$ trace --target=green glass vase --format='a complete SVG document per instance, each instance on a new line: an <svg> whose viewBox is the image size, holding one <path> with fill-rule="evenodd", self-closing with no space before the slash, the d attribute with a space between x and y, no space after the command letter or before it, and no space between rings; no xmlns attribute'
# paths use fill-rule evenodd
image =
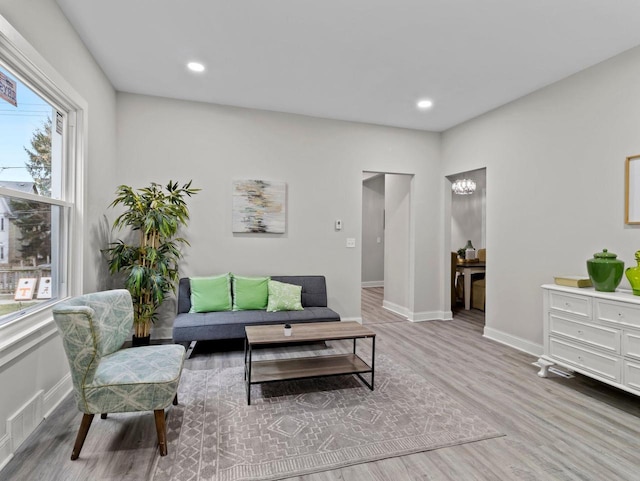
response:
<svg viewBox="0 0 640 481"><path fill-rule="evenodd" d="M637 266L627 268L625 272L627 278L631 286L634 295L640 296L640 250L635 252L635 258L637 262Z"/></svg>
<svg viewBox="0 0 640 481"><path fill-rule="evenodd" d="M614 292L621 281L624 273L624 261L618 260L616 254L608 252L606 248L600 253L594 254L594 258L587 261L587 269L589 276L596 291L609 292Z"/></svg>

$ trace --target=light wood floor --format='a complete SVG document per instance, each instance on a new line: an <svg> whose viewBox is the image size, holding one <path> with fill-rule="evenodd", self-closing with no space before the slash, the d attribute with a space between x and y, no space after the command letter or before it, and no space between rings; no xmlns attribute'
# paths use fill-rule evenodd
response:
<svg viewBox="0 0 640 481"><path fill-rule="evenodd" d="M503 437L293 478L287 481L383 481L552 480L635 481L640 479L640 399L579 375L571 379L556 377L541 379L532 363L535 358L482 337L481 311L458 311L453 320L416 323L399 320L377 323L369 310L364 317L378 335L376 347L397 362L411 367L504 433ZM69 397L30 437L0 474L0 480L147 480L157 456L153 415L112 415L106 420L95 419L80 459L73 462L68 459L81 417ZM241 345L202 343L185 366L190 370L243 364ZM346 351L351 346L331 345Z"/></svg>
<svg viewBox="0 0 640 481"><path fill-rule="evenodd" d="M361 308L363 324L379 324L397 322L403 322L407 321L404 317L397 315L382 307L383 301L384 287L374 287L370 288L362 288L361 304Z"/></svg>

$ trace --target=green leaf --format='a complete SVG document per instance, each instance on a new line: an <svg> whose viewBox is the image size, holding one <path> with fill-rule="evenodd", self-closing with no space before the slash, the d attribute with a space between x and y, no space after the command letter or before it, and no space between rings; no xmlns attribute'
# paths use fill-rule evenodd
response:
<svg viewBox="0 0 640 481"><path fill-rule="evenodd" d="M186 226L190 216L185 200L201 190L191 187L191 180L184 185L171 181L165 186L152 182L146 187L135 190L128 185L120 185L116 191L116 196L109 207L123 206L124 210L113 223L113 230L128 228L133 232L140 231L139 244L132 245L118 239L103 250L108 260L109 271L113 274L120 272L128 272L125 285L132 295L135 322L150 322L157 317L157 310L169 292L174 291L178 276L178 261L182 258L181 245L190 245L186 239L176 236L181 227Z"/></svg>

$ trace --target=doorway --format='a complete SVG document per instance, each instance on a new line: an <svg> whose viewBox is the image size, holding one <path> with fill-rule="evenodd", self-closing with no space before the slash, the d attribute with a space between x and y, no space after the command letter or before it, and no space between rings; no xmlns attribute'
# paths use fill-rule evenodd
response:
<svg viewBox="0 0 640 481"><path fill-rule="evenodd" d="M472 321L484 324L484 314L486 310L486 197L486 168L472 170L447 176L451 189L447 195L451 195L449 233L451 256L451 310L454 318L463 317ZM465 251L470 242L475 250L468 257ZM456 181L462 182L462 187L457 193L453 188ZM474 188L468 188L472 183Z"/></svg>
<svg viewBox="0 0 640 481"><path fill-rule="evenodd" d="M410 310L409 302L410 284L410 261L411 189L413 178L412 174L404 174L364 171L362 183L362 258L361 262L362 300L361 311L364 324L395 322L405 321Z"/></svg>

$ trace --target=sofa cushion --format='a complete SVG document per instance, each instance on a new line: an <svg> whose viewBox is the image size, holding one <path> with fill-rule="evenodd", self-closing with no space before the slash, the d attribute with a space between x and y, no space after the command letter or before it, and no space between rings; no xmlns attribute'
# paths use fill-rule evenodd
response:
<svg viewBox="0 0 640 481"><path fill-rule="evenodd" d="M263 310L267 308L268 292L268 287L269 277L245 277L232 275L233 297L233 311L252 310Z"/></svg>
<svg viewBox="0 0 640 481"><path fill-rule="evenodd" d="M191 307L190 312L202 312L227 311L232 308L230 277L230 273L211 277L190 277L190 295Z"/></svg>
<svg viewBox="0 0 640 481"><path fill-rule="evenodd" d="M301 295L302 287L298 285L283 283L278 281L270 280L268 283L268 299L267 312L290 311L300 311L304 309L301 302Z"/></svg>
<svg viewBox="0 0 640 481"><path fill-rule="evenodd" d="M305 309L308 307L327 307L327 294L325 277L320 275L302 276L275 276L271 275L271 280L292 284L300 285L302 288L302 305ZM191 308L190 293L190 282L188 277L180 278L178 290L178 313L185 313L190 312Z"/></svg>
<svg viewBox="0 0 640 481"><path fill-rule="evenodd" d="M318 275L288 276L275 276L271 275L271 280L273 280L285 283L299 285L302 287L302 305L304 308L311 307L327 307L327 298L326 281L324 276Z"/></svg>
<svg viewBox="0 0 640 481"><path fill-rule="evenodd" d="M262 310L197 313L179 313L175 319L173 326L173 342L186 342L197 340L230 339L245 338L245 325L260 325L332 321L340 321L340 315L328 307L309 307L301 311L291 311L267 312Z"/></svg>

